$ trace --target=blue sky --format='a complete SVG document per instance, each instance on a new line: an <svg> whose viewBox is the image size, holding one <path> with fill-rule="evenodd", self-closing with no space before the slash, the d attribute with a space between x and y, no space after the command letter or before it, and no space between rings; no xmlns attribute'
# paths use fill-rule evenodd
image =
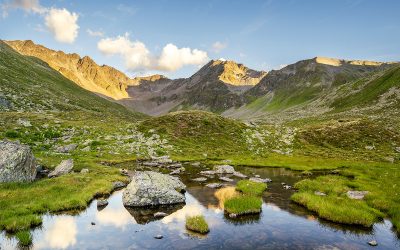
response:
<svg viewBox="0 0 400 250"><path fill-rule="evenodd" d="M0 38L5 40L30 39L49 48L91 56L98 64L108 64L131 75L161 73L173 78L190 76L203 64L210 59L224 58L237 61L255 69L269 70L304 59L321 56L350 59L363 59L383 61L400 61L400 1L392 0L373 1L369 0L323 0L237 1L233 0L195 1L172 0L154 1L78 1L0 0L2 7L2 17L0 17ZM58 23L58 14L66 16L68 22L73 21L79 28L72 29L78 32L72 37L59 32L64 32L63 23ZM65 9L65 12L51 12ZM103 41L100 50L98 43ZM91 36L87 30L93 31ZM186 52L181 48L189 48ZM137 50L141 56L137 58Z"/></svg>

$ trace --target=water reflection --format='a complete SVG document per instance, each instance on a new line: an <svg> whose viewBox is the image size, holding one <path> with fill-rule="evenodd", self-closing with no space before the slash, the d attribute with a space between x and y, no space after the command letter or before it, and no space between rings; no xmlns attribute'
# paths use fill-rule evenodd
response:
<svg viewBox="0 0 400 250"><path fill-rule="evenodd" d="M370 229L360 228L332 223L320 219L312 213L292 203L289 198L293 191L282 189L281 181L290 185L302 178L296 173L289 173L285 170L277 169L269 170L263 169L241 168L240 171L250 176L257 174L262 178L270 178L274 181L268 184L268 194L263 196L262 214L233 219L225 216L223 210L223 202L236 194L234 187L227 187L219 189L206 188L204 183L189 182L195 175L188 177L181 176L188 188L185 205L171 207L167 209L162 207L151 209L126 209L122 203L122 191L115 192L108 200L110 204L100 211L97 210L96 201L91 204L88 209L74 216L66 215L44 215L42 227L33 230L33 249L193 249L307 249L363 249L368 247L367 241L377 240L379 245L376 249L400 249L400 241L392 231L392 224L388 221L376 224ZM204 237L185 230L185 217L202 214L208 223L211 231ZM0 249L14 249L18 246L14 237L10 238L3 232L0 236ZM163 211L167 213L166 217L156 220L153 214L158 211ZM158 234L165 236L161 241L153 238ZM206 182L217 182L218 178L210 179ZM95 221L95 225L90 224Z"/></svg>
<svg viewBox="0 0 400 250"><path fill-rule="evenodd" d="M47 229L44 236L44 240L39 242L36 246L38 249L47 248L65 249L74 246L76 243L76 238L78 230L76 225L75 218L67 216L57 216L51 223L50 225L46 226Z"/></svg>

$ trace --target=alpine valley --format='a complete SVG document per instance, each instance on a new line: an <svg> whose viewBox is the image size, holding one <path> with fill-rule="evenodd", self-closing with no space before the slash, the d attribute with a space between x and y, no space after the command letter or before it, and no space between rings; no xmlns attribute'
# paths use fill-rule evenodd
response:
<svg viewBox="0 0 400 250"><path fill-rule="evenodd" d="M47 242L46 248L64 248L48 238L47 232L59 222L65 226L72 221L86 233L65 248L93 249L103 247L96 244L95 231L87 228L98 228L118 248L219 248L241 248L234 235L224 236L238 227L247 228L244 233L249 238L266 233L242 248L255 246L276 248L290 242L286 247L306 249L328 245L325 249L356 249L374 238L385 248L399 247L400 216L400 63L328 58L319 56L299 61L276 70L257 71L230 60L211 60L190 77L173 79L160 75L131 78L113 67L98 64L90 57L56 51L30 41L4 41L0 42L0 230L0 249L4 244L40 247L40 242ZM276 228L285 227L288 233L296 225L305 225L285 238L274 231L268 219L286 217L276 221ZM297 234L304 230L319 235L319 239ZM381 228L391 240L378 239ZM112 233L109 225L128 229ZM190 238L179 232L189 232ZM115 240L123 234L124 240ZM144 210L137 208L151 205ZM182 201L187 204L176 207ZM160 204L162 209L154 210Z"/></svg>

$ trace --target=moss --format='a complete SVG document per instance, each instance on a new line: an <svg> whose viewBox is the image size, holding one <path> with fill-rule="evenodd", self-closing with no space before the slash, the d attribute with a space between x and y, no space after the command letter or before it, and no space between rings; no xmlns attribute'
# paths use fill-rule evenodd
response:
<svg viewBox="0 0 400 250"><path fill-rule="evenodd" d="M224 207L225 211L229 214L241 215L259 213L261 212L261 209L262 201L260 197L258 197L247 195L240 195L227 200L224 203Z"/></svg>
<svg viewBox="0 0 400 250"><path fill-rule="evenodd" d="M199 216L192 216L186 217L186 228L190 230L198 233L205 234L209 232L209 227L207 223L202 215L197 215Z"/></svg>
<svg viewBox="0 0 400 250"><path fill-rule="evenodd" d="M262 193L266 190L267 186L268 185L264 183L260 183L247 180L242 180L238 182L236 186L236 190L240 191L244 194L258 196L262 195Z"/></svg>

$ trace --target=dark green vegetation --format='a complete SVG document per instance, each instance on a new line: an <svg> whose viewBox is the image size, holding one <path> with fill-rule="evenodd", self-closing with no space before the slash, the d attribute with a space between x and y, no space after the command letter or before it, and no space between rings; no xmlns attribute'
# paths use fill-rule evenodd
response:
<svg viewBox="0 0 400 250"><path fill-rule="evenodd" d="M250 195L261 196L263 193L267 188L267 184L263 183L253 182L255 181L244 180L240 180L236 185L236 189L244 194Z"/></svg>
<svg viewBox="0 0 400 250"><path fill-rule="evenodd" d="M19 243L20 246L24 247L28 246L32 244L32 236L29 231L21 231L17 233L16 234L16 238L18 239Z"/></svg>
<svg viewBox="0 0 400 250"><path fill-rule="evenodd" d="M186 217L186 227L187 229L198 233L205 234L209 232L209 228L207 223L203 216L201 215L197 215L199 216L192 216Z"/></svg>
<svg viewBox="0 0 400 250"><path fill-rule="evenodd" d="M224 204L224 210L229 214L242 215L260 213L261 209L262 201L260 197L253 196L249 195L240 195L235 197L234 197L225 201Z"/></svg>

